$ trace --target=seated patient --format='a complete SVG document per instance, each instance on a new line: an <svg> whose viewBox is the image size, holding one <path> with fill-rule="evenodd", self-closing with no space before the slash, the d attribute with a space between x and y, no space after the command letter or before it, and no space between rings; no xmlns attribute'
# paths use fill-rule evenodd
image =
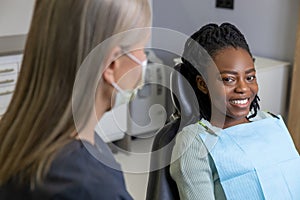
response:
<svg viewBox="0 0 300 200"><path fill-rule="evenodd" d="M259 110L258 85L256 79L256 72L252 55L244 36L233 24L224 23L219 26L215 24L207 24L194 33L186 42L182 60L181 72L193 87L199 103L200 122L185 127L177 136L172 155L172 163L170 167L171 176L176 181L181 199L209 200L214 199L251 199L255 200L266 199L300 199L300 176L298 172L300 165L300 159L287 129L281 117ZM214 67L200 63L202 52L195 47L200 45L205 49L214 62Z"/></svg>

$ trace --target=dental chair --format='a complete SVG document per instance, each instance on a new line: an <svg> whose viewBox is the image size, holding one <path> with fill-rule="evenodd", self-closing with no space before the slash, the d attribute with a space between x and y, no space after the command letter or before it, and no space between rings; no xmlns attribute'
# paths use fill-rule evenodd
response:
<svg viewBox="0 0 300 200"><path fill-rule="evenodd" d="M192 88L187 81L181 74L183 65L179 64L174 67L175 71L172 72L170 76L170 81L171 97L175 111L170 118L169 122L167 122L163 128L159 130L154 139L152 150L150 166L150 170L147 189L146 200L173 200L180 199L176 183L171 177L169 171L172 152L175 142L175 136L181 129L190 124L195 123L199 120L199 113L198 102Z"/></svg>

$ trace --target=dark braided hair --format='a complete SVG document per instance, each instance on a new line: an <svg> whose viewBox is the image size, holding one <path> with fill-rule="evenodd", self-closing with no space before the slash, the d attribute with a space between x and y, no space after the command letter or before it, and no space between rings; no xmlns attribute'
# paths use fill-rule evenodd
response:
<svg viewBox="0 0 300 200"><path fill-rule="evenodd" d="M211 115L211 101L209 95L199 92L197 85L196 78L199 74L198 70L194 67L197 67L203 73L205 79L205 74L206 70L203 71L203 68L207 67L209 61L205 58L208 53L211 58L214 58L218 52L225 49L229 47L237 48L241 48L247 51L252 58L252 56L249 47L245 38L243 34L233 25L229 23L224 23L219 26L216 24L208 24L202 27L189 38L185 44L184 53L183 51L182 60L183 62L181 67L180 72L190 83L194 90L197 97L199 103L200 115L200 119L203 118L210 121ZM260 108L258 102L260 98L256 95L250 106L250 111L253 111L251 115L247 119L252 118L256 116L257 112ZM207 53L205 55L200 47L204 48Z"/></svg>

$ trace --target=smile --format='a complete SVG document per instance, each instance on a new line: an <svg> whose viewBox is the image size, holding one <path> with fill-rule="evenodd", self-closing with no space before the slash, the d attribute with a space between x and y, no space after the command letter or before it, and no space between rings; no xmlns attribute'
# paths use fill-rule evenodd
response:
<svg viewBox="0 0 300 200"><path fill-rule="evenodd" d="M248 104L249 100L249 98L245 99L233 100L230 100L230 103L234 105L243 105Z"/></svg>

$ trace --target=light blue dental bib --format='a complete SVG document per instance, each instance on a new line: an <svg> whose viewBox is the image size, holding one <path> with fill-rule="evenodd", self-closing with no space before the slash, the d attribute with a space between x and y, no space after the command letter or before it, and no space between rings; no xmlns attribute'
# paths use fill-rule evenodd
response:
<svg viewBox="0 0 300 200"><path fill-rule="evenodd" d="M271 117L248 123L239 125L215 132L219 136L215 136L207 132L199 134L208 149L217 169L221 184L223 188L227 199L232 200L260 200L264 199L269 200L300 200L300 157L294 146L293 142L287 129L281 117L279 119ZM217 141L214 143L211 141Z"/></svg>

